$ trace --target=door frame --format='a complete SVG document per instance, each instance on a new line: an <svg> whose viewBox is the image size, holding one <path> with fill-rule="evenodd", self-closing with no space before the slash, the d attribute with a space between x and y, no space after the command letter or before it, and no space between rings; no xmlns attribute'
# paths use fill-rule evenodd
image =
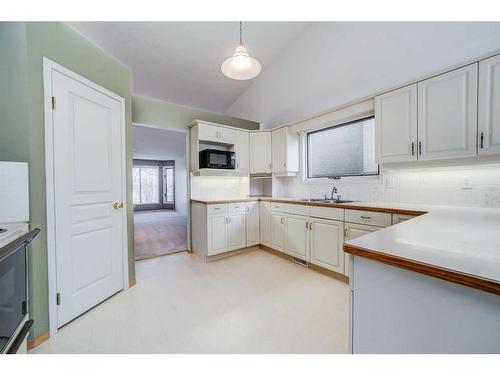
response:
<svg viewBox="0 0 500 375"><path fill-rule="evenodd" d="M47 219L47 247L48 269L48 295L49 317L49 329L50 335L54 335L58 332L57 321L57 303L56 299L57 287L57 275L55 230L56 226L55 219L54 152L52 106L52 72L56 71L118 101L120 105L120 138L122 158L121 169L122 180L121 193L126 207L122 210L122 234L123 290L129 289L129 267L127 217L127 197L126 174L127 170L125 104L125 99L93 82L43 56L44 111L45 148L46 211Z"/></svg>
<svg viewBox="0 0 500 375"><path fill-rule="evenodd" d="M190 174L191 176L190 167L191 163L190 156L190 138L189 134L191 129L182 129L166 127L136 122L132 122L132 126L136 126L163 130L179 132L184 134L186 138L186 192L187 196L186 203L186 209L187 231L187 250L191 252L191 204L191 195Z"/></svg>

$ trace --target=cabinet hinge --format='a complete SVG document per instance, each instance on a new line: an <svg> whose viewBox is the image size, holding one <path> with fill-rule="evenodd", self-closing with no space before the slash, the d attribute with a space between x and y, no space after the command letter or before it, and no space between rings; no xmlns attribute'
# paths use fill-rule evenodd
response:
<svg viewBox="0 0 500 375"><path fill-rule="evenodd" d="M51 99L52 105L52 109L55 110L56 108L56 97L54 96L53 95Z"/></svg>
<svg viewBox="0 0 500 375"><path fill-rule="evenodd" d="M61 304L61 297L59 291L56 295L56 304L59 305Z"/></svg>

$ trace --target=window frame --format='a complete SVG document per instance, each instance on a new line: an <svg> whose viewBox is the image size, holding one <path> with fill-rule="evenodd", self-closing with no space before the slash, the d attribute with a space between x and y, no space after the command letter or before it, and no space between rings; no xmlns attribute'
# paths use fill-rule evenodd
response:
<svg viewBox="0 0 500 375"><path fill-rule="evenodd" d="M159 179L159 193L160 203L151 203L133 204L133 211L155 210L166 209L171 210L175 210L175 160L164 161L158 160L133 159L133 167L158 167ZM163 167L172 167L173 171L173 202L165 203L163 197L165 192L163 190Z"/></svg>
<svg viewBox="0 0 500 375"><path fill-rule="evenodd" d="M309 136L313 134L323 132L335 128L347 126L371 119L375 120L374 114L373 114L345 122L342 122L335 124L304 132L304 137L302 150L303 156L303 180L306 182L318 182L325 181L331 182L331 180L338 180L342 178L346 178L353 179L362 178L362 180L371 179L379 179L380 173L380 164L377 163L377 173L355 174L345 174L333 176L327 176L313 177L309 175Z"/></svg>

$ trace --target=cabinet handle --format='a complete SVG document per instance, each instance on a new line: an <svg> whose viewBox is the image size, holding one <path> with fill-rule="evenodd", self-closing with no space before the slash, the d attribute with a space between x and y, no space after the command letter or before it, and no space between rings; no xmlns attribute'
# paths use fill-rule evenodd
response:
<svg viewBox="0 0 500 375"><path fill-rule="evenodd" d="M363 219L371 219L371 216L359 216Z"/></svg>
<svg viewBox="0 0 500 375"><path fill-rule="evenodd" d="M480 148L483 149L484 147L484 132L481 132L480 135Z"/></svg>
<svg viewBox="0 0 500 375"><path fill-rule="evenodd" d="M286 162L284 162L284 168L286 168Z"/></svg>
<svg viewBox="0 0 500 375"><path fill-rule="evenodd" d="M309 229L312 230L313 230L313 224L311 221L309 224Z"/></svg>
<svg viewBox="0 0 500 375"><path fill-rule="evenodd" d="M280 219L282 225L283 223L284 225L284 217L281 217L281 221Z"/></svg>
<svg viewBox="0 0 500 375"><path fill-rule="evenodd" d="M344 231L344 237L347 238L348 238L348 228L345 228Z"/></svg>
<svg viewBox="0 0 500 375"><path fill-rule="evenodd" d="M411 141L411 155L414 156L414 146L415 146L413 141L412 143Z"/></svg>
<svg viewBox="0 0 500 375"><path fill-rule="evenodd" d="M305 225L306 229L309 229L309 222L306 222Z"/></svg>
<svg viewBox="0 0 500 375"><path fill-rule="evenodd" d="M418 144L419 150L419 155L422 155L422 143L423 142L419 141L419 146Z"/></svg>

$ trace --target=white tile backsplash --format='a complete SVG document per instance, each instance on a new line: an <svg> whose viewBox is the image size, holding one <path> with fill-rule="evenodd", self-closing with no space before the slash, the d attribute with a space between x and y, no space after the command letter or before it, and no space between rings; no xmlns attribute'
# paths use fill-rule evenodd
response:
<svg viewBox="0 0 500 375"><path fill-rule="evenodd" d="M482 207L500 207L500 165L481 165L479 166L457 166L443 167L384 170L378 178L371 177L350 179L333 180L327 183L323 182L314 183L308 182L303 182L301 176L290 178L273 178L273 196L280 197L301 197L308 198L329 196L332 186L336 185L339 193L345 199L368 201L381 201L407 203L452 205ZM464 178L468 179L469 183L464 185Z"/></svg>
<svg viewBox="0 0 500 375"><path fill-rule="evenodd" d="M191 199L236 199L248 196L250 192L249 189L249 177L213 176L193 176L191 173Z"/></svg>
<svg viewBox="0 0 500 375"><path fill-rule="evenodd" d="M29 201L28 178L28 163L22 162L2 162L0 164L0 223L4 222L24 222L29 220Z"/></svg>

